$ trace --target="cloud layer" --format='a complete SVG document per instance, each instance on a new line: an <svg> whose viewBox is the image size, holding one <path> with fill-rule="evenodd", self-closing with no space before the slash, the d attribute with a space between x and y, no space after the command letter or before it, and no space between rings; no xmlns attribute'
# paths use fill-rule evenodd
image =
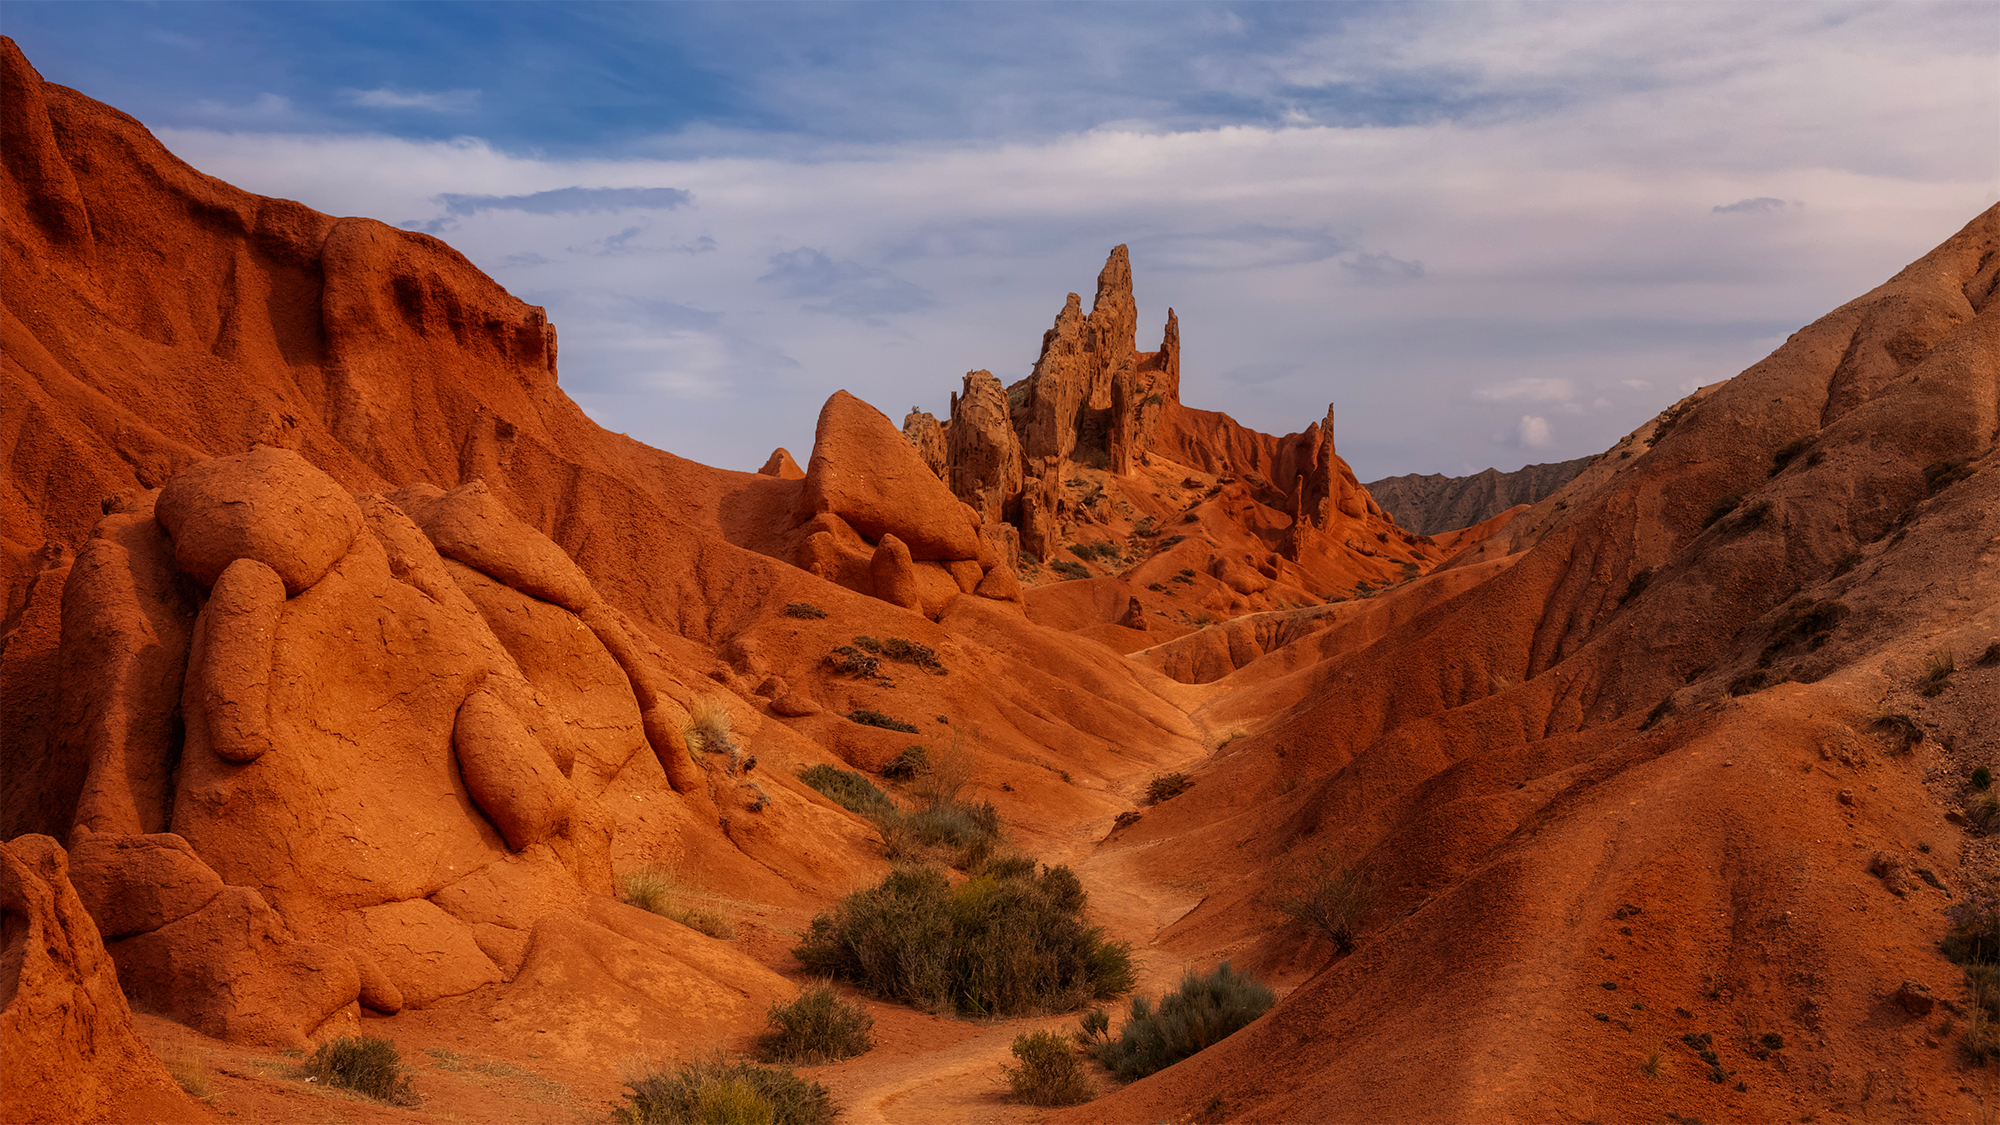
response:
<svg viewBox="0 0 2000 1125"><path fill-rule="evenodd" d="M246 61L230 82L202 86L191 70L149 87L103 69L101 90L57 67L106 54L104 27L65 57L61 6L26 6L14 32L45 72L137 114L193 165L253 190L440 233L517 294L547 306L563 334L563 384L608 426L708 463L753 469L776 444L804 455L820 401L843 386L897 416L912 403L941 414L959 373L984 366L1009 381L1024 375L1065 292L1088 293L1111 245L1131 245L1146 349L1171 304L1183 319L1185 398L1275 433L1299 428L1337 403L1342 452L1363 476L1464 471L1593 453L1695 386L1734 375L1806 321L1877 284L1995 201L2000 155L1981 144L2000 105L2000 9L1988 4L1776 5L888 6L504 6L473 29L460 5L371 8L412 55L393 67L346 49L346 5L230 8L230 27L192 27L192 6L121 10L152 21L147 59L227 57L241 38L278 59L300 24L333 41L281 73Z"/></svg>

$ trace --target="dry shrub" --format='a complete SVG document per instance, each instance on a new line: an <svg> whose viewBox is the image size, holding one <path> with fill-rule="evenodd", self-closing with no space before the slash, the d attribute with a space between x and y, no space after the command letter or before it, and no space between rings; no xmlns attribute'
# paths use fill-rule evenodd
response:
<svg viewBox="0 0 2000 1125"><path fill-rule="evenodd" d="M823 982L807 987L794 1002L774 1004L767 1014L768 1032L758 1040L764 1060L802 1065L817 1065L857 1056L871 1050L873 1018L861 1007L841 999L831 984Z"/></svg>
<svg viewBox="0 0 2000 1125"><path fill-rule="evenodd" d="M1342 953L1352 951L1356 935L1372 912L1379 896L1379 884L1372 872L1357 864L1348 864L1331 845L1307 854L1291 856L1276 868L1272 885L1272 905L1296 921L1317 930L1335 942Z"/></svg>
<svg viewBox="0 0 2000 1125"><path fill-rule="evenodd" d="M1146 793L1147 800L1156 804L1177 796L1192 786L1193 780L1185 773L1173 772L1154 776L1149 783Z"/></svg>
<svg viewBox="0 0 2000 1125"><path fill-rule="evenodd" d="M1201 1051L1252 1022L1277 1002L1273 991L1247 974L1235 972L1227 960L1206 976L1186 973L1178 990L1164 996L1156 1010L1143 995L1131 998L1128 1017L1117 1036L1093 1048L1097 1059L1123 1081L1135 1081Z"/></svg>
<svg viewBox="0 0 2000 1125"><path fill-rule="evenodd" d="M851 981L877 994L932 1010L971 1016L1008 1016L1073 1008L1129 990L1133 979L1127 943L1105 941L1101 929L1088 924L1081 914L1087 895L1068 867L1047 868L1038 878L1032 859L996 860L986 872L954 888L938 868L906 868L893 872L879 886L847 895L833 913L816 916L795 955L809 972Z"/></svg>
<svg viewBox="0 0 2000 1125"><path fill-rule="evenodd" d="M1050 1107L1080 1104L1091 1099L1092 1091L1084 1073L1081 1057L1066 1037L1049 1031L1017 1034L1010 1051L1021 1062L1018 1067L1003 1067L1016 1101L1029 1105Z"/></svg>
<svg viewBox="0 0 2000 1125"><path fill-rule="evenodd" d="M391 1105L413 1106L419 1103L400 1064L400 1057L393 1041L372 1037L341 1036L321 1045L300 1070L303 1076L330 1086L338 1086Z"/></svg>
<svg viewBox="0 0 2000 1125"><path fill-rule="evenodd" d="M762 1066L743 1060L731 1063L718 1056L678 1063L670 1069L655 1069L626 1081L626 1104L613 1108L612 1117L623 1125L685 1125L691 1123L734 1125L831 1125L838 1113L828 1090L819 1084L800 1078L788 1068Z"/></svg>

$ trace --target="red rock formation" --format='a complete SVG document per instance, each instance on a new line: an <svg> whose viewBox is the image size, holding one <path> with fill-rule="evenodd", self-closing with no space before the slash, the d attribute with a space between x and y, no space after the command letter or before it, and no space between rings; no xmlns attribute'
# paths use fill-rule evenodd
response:
<svg viewBox="0 0 2000 1125"><path fill-rule="evenodd" d="M804 471L800 469L786 449L780 447L775 449L766 462L758 471L760 475L777 477L788 480L798 480L804 477Z"/></svg>
<svg viewBox="0 0 2000 1125"><path fill-rule="evenodd" d="M66 853L51 837L25 834L0 845L0 937L0 1057L4 1057L5 1081L0 1083L0 1118L8 1122L197 1121L213 1119L181 1091L133 1028L131 1012L112 963L101 944L98 928L70 883Z"/></svg>
<svg viewBox="0 0 2000 1125"><path fill-rule="evenodd" d="M1018 520L1018 501L1023 486L1023 459L1021 446L1010 421L1005 387L986 370L967 372L961 393L953 394L945 455L947 482L954 494L973 507L987 525Z"/></svg>
<svg viewBox="0 0 2000 1125"><path fill-rule="evenodd" d="M928 413L913 408L905 418L902 431L905 436L917 450L924 463L940 478L944 477L946 465L946 432L935 417Z"/></svg>

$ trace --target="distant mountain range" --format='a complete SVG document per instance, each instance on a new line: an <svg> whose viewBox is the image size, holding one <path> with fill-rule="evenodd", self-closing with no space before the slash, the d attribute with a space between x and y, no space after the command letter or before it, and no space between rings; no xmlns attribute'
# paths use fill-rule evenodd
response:
<svg viewBox="0 0 2000 1125"><path fill-rule="evenodd" d="M1579 475L1596 457L1588 456L1563 462L1528 465L1517 471L1504 473L1492 467L1470 476L1448 477L1441 474L1411 474L1386 478L1364 484L1368 492L1404 529L1427 535L1472 526L1519 504L1539 502Z"/></svg>

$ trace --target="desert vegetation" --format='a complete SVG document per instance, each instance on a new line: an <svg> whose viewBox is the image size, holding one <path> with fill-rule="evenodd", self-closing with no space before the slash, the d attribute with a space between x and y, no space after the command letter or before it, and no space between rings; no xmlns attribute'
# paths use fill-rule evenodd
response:
<svg viewBox="0 0 2000 1125"><path fill-rule="evenodd" d="M983 873L954 888L938 867L917 867L895 870L880 885L846 896L832 912L818 915L794 953L808 972L849 981L878 995L935 1012L982 1018L1067 1010L1129 990L1133 981L1128 945L1108 940L1082 916L1087 895L1068 867L1045 868L1038 876L1033 859L1017 857L992 861Z"/></svg>
<svg viewBox="0 0 2000 1125"><path fill-rule="evenodd" d="M858 709L849 713L847 717L855 723L905 733L915 734L919 729L914 725L873 709Z"/></svg>
<svg viewBox="0 0 2000 1125"><path fill-rule="evenodd" d="M1146 798L1151 803L1163 802L1181 794L1193 785L1193 781L1186 773L1172 772L1154 776L1147 785Z"/></svg>
<svg viewBox="0 0 2000 1125"><path fill-rule="evenodd" d="M831 983L821 982L807 986L795 1001L773 1005L767 1015L768 1031L759 1039L759 1051L765 1061L801 1065L816 1065L858 1056L872 1049L873 1018L863 1008L842 999Z"/></svg>
<svg viewBox="0 0 2000 1125"><path fill-rule="evenodd" d="M784 611L785 615L792 618L811 620L826 618L827 612L815 605L805 602L793 602L787 604Z"/></svg>
<svg viewBox="0 0 2000 1125"><path fill-rule="evenodd" d="M613 1119L623 1125L693 1125L697 1123L740 1125L831 1125L838 1113L829 1091L818 1083L801 1078L789 1069L715 1057L686 1061L627 1079L625 1103L613 1109Z"/></svg>
<svg viewBox="0 0 2000 1125"><path fill-rule="evenodd" d="M300 1076L327 1085L347 1089L389 1105L414 1106L419 1102L401 1065L400 1055L393 1041L369 1036L342 1036L322 1044L300 1069Z"/></svg>
<svg viewBox="0 0 2000 1125"><path fill-rule="evenodd" d="M1016 1101L1028 1105L1051 1107L1078 1104L1091 1098L1092 1092L1079 1051L1068 1038L1050 1031L1018 1034L1010 1049L1019 1065L1003 1068Z"/></svg>
<svg viewBox="0 0 2000 1125"><path fill-rule="evenodd" d="M1367 868L1345 861L1332 845L1286 859L1277 866L1272 883L1272 905L1288 917L1334 941L1341 952L1351 952L1360 928L1372 913L1379 894L1377 878Z"/></svg>
<svg viewBox="0 0 2000 1125"><path fill-rule="evenodd" d="M688 882L677 870L658 866L650 866L615 877L614 882L620 901L680 923L711 937L726 940L736 937L735 927L727 918L718 913L689 906L684 900L693 892Z"/></svg>
<svg viewBox="0 0 2000 1125"><path fill-rule="evenodd" d="M1122 1081L1136 1081L1208 1048L1258 1018L1276 1003L1275 993L1249 975L1235 971L1229 961L1224 961L1206 976L1188 972L1177 989L1165 995L1156 1008L1144 995L1131 997L1127 1017L1115 1038L1107 1034L1108 1020L1101 1011L1085 1016L1081 1037L1097 1060Z"/></svg>

